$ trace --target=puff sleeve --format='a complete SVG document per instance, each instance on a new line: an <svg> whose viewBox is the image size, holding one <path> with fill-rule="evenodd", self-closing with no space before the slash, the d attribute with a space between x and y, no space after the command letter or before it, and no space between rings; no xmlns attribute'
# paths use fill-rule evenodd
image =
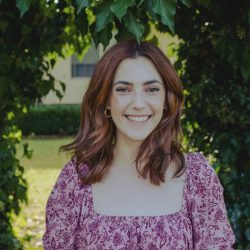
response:
<svg viewBox="0 0 250 250"><path fill-rule="evenodd" d="M204 155L200 153L196 153L193 169L192 168L193 174L192 193L191 210L192 212L191 219L193 230L193 248L196 250L200 249L207 250L231 250L235 241L235 237L228 220L223 194L223 188L214 170L210 165Z"/></svg>
<svg viewBox="0 0 250 250"><path fill-rule="evenodd" d="M42 238L43 244L45 250L54 250L65 249L63 250L75 249L75 239L77 231L78 223L81 211L82 194L82 190L74 165L72 161L69 161L64 167L60 173L58 178L51 192L46 205L46 229L44 234Z"/></svg>

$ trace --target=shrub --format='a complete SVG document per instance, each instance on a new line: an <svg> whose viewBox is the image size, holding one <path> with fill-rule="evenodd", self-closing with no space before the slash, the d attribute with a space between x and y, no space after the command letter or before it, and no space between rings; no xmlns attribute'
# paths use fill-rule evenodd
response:
<svg viewBox="0 0 250 250"><path fill-rule="evenodd" d="M21 117L18 121L18 126L22 131L24 135L29 135L33 134L38 135L72 135L76 134L78 129L80 118L80 104L67 104L49 105L45 105L37 105L32 107L29 112Z"/></svg>

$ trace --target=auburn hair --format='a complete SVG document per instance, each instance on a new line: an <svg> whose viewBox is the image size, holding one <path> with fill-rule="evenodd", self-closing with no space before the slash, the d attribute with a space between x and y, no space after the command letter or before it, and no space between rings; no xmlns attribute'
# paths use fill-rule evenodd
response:
<svg viewBox="0 0 250 250"><path fill-rule="evenodd" d="M60 147L58 151L67 151L75 162L77 172L82 181L85 185L101 181L103 176L107 173L111 165L113 158L113 150L116 144L116 128L112 119L106 117L104 113L109 98L111 93L115 73L118 66L125 58L136 58L139 56L147 57L152 62L162 78L166 90L165 103L166 109L163 113L162 118L156 128L145 138L140 147L135 161L137 171L145 180L149 176L151 184L160 185L160 182L165 182L165 173L171 161L175 162L177 169L173 178L181 176L185 169L185 159L181 142L183 138L183 134L180 123L181 114L184 101L183 88L182 84L177 74L170 61L158 47L149 42L145 41L138 43L133 39L121 41L117 43L107 50L96 65L88 87L83 97L81 108L80 125L75 139L70 143ZM86 174L82 175L80 168L81 163L88 165L89 170ZM138 167L142 159L145 163L141 171Z"/></svg>

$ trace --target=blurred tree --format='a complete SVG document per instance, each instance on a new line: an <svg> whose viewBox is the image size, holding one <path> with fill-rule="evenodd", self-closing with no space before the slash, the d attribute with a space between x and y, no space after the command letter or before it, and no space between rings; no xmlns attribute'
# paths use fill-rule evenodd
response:
<svg viewBox="0 0 250 250"><path fill-rule="evenodd" d="M55 63L56 55L65 56L67 51L74 49L81 53L85 52L90 45L90 35L83 36L79 36L79 32L75 26L74 10L70 6L69 2L63 1L56 3L53 1L21 1L5 0L0 2L0 116L0 249L19 249L22 247L13 235L10 217L11 212L14 211L17 215L20 211L20 202L27 201L26 192L26 182L23 177L23 168L16 157L16 144L20 143L22 134L16 124L16 119L23 113L28 111L31 105L38 101L51 90L55 91L58 97L62 97L65 86L61 81L61 90L55 88L55 78L50 74L50 70ZM32 153L26 144L24 146L24 155L30 157Z"/></svg>
<svg viewBox="0 0 250 250"><path fill-rule="evenodd" d="M247 174L249 170L249 147L250 142L249 129L249 78L250 74L249 37L250 13L249 1L193 0L124 0L57 0L38 1L26 0L0 0L0 98L1 102L0 111L0 249L17 249L22 247L13 235L10 219L11 211L20 212L19 202L26 200L26 183L22 176L23 169L15 155L15 145L21 141L21 131L15 126L16 118L24 112L28 112L30 106L47 94L51 90L55 91L60 99L66 86L61 82L62 91L54 88L55 78L48 72L54 65L57 55L62 56L75 52L85 54L93 38L96 48L100 42L106 49L114 31L116 41L127 38L136 38L139 43L150 34L152 25L161 31L176 34L183 40L176 51L178 58L176 65L184 83L186 98L185 115L183 121L184 131L188 139L190 149L201 150L216 157L216 167L223 181L229 216L238 240L238 249L247 249L250 236L249 217L249 187ZM24 155L31 156L28 146L24 145ZM152 37L151 41L157 44L157 37Z"/></svg>
<svg viewBox="0 0 250 250"><path fill-rule="evenodd" d="M185 134L188 139L189 147L204 151L206 155L210 154L215 158L214 167L218 172L224 188L224 192L229 218L237 239L237 249L250 249L250 174L250 31L250 1L214 1L210 0L193 3L191 8L178 8L175 20L176 33L182 40L177 50L178 59L175 65L179 70L186 92L185 116L182 122Z"/></svg>

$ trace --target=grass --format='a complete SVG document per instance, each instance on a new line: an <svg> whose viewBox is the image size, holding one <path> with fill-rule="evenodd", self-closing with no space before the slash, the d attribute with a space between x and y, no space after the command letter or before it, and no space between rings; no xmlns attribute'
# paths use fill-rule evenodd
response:
<svg viewBox="0 0 250 250"><path fill-rule="evenodd" d="M62 145L68 143L73 139L70 138L65 138L61 139L24 139L21 143L29 143L29 147L34 151L31 159L23 158L22 155L23 152L21 144L17 149L17 155L20 160L22 166L24 166L25 170L24 176L28 183L28 197L29 201L28 205L22 204L22 209L19 216L13 215L13 220L14 230L18 238L24 245L24 249L31 250L38 250L43 249L41 239L45 229L45 208L48 197L58 176L60 171L69 159L64 153L58 154L58 148Z"/></svg>

